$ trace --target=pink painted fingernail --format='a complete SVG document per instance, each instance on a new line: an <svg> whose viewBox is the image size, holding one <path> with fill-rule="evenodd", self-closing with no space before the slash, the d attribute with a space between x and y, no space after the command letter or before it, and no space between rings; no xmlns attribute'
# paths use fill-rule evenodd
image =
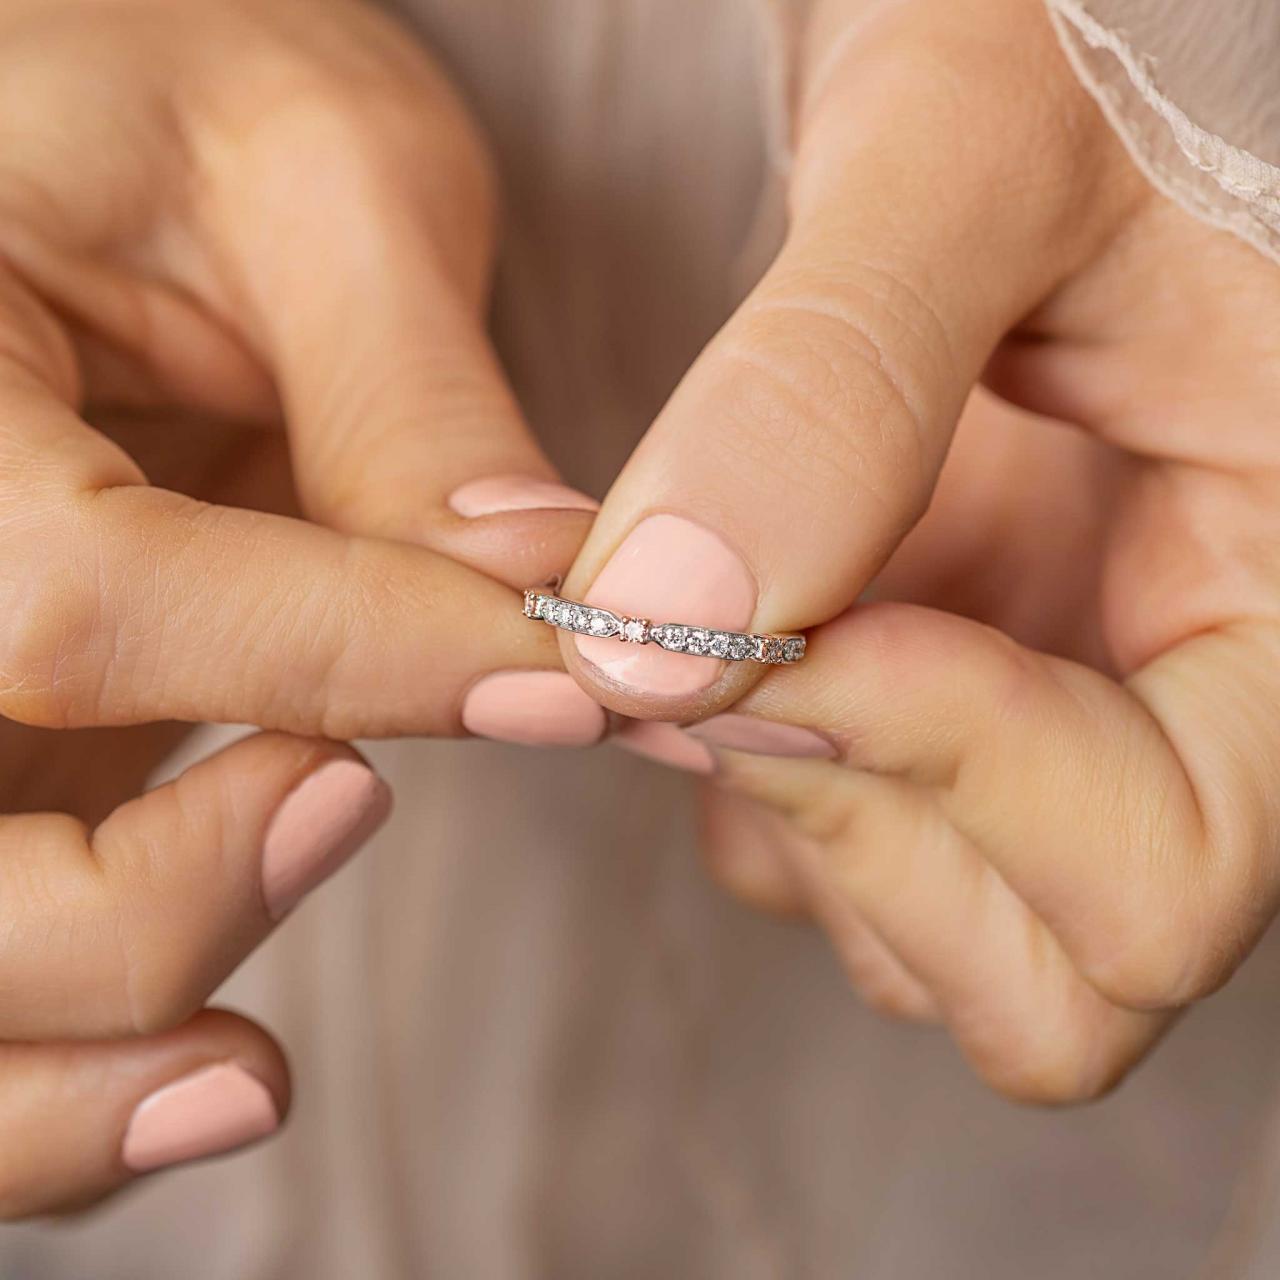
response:
<svg viewBox="0 0 1280 1280"><path fill-rule="evenodd" d="M271 1093L260 1080L235 1063L221 1063L199 1070L152 1093L137 1106L128 1125L120 1154L126 1167L137 1173L225 1152L271 1134L278 1128L280 1116Z"/></svg>
<svg viewBox="0 0 1280 1280"><path fill-rule="evenodd" d="M481 478L462 485L449 496L448 504L455 513L465 517L472 518L513 511L542 510L574 510L594 513L599 510L599 503L590 497L564 485L520 475L501 475Z"/></svg>
<svg viewBox="0 0 1280 1280"><path fill-rule="evenodd" d="M464 700L461 716L465 729L478 736L521 744L578 747L594 745L602 739L608 726L604 710L580 688L573 678L562 672L536 671L507 671L487 675L471 687Z"/></svg>
<svg viewBox="0 0 1280 1280"><path fill-rule="evenodd" d="M745 630L751 622L758 592L754 578L741 557L711 529L671 514L657 514L639 523L607 562L586 596L586 602L631 617L646 618L653 622L680 622L735 631ZM692 694L712 684L724 670L721 661L666 651L655 644L631 644L591 637L578 637L575 642L581 655L613 681L641 693L669 697Z"/></svg>
<svg viewBox="0 0 1280 1280"><path fill-rule="evenodd" d="M264 845L262 872L263 893L269 914L275 921L283 917L299 900L340 867L388 817L391 806L391 793L386 784L363 763L346 758L329 762L308 776L286 797L269 825Z"/></svg>
<svg viewBox="0 0 1280 1280"><path fill-rule="evenodd" d="M708 746L690 737L678 727L670 723L645 721L631 721L626 724L613 739L619 746L645 758L667 766L699 774L711 774L715 768L715 759Z"/></svg>
<svg viewBox="0 0 1280 1280"><path fill-rule="evenodd" d="M835 758L837 751L833 743L815 731L801 726L778 723L732 712L721 714L687 728L685 732L715 746L756 754L801 758Z"/></svg>

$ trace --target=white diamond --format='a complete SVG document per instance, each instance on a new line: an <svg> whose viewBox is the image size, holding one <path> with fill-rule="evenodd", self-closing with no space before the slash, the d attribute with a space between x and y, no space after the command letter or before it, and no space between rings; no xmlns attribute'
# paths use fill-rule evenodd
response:
<svg viewBox="0 0 1280 1280"><path fill-rule="evenodd" d="M797 662L805 655L805 640L801 638L791 638L784 641L783 652L784 660L788 662Z"/></svg>
<svg viewBox="0 0 1280 1280"><path fill-rule="evenodd" d="M607 614L600 612L594 612L591 616L589 622L589 629L592 635L603 637L613 636L616 630L616 622Z"/></svg>
<svg viewBox="0 0 1280 1280"><path fill-rule="evenodd" d="M575 607L570 610L570 625L573 630L581 632L588 630L590 621L589 616L586 610L580 607Z"/></svg>
<svg viewBox="0 0 1280 1280"><path fill-rule="evenodd" d="M699 628L694 628L688 632L685 647L685 652L699 656L703 656L707 654L710 643L710 636L707 630Z"/></svg>
<svg viewBox="0 0 1280 1280"><path fill-rule="evenodd" d="M736 635L731 638L729 648L729 657L739 662L750 658L754 651L754 643L751 637L743 635Z"/></svg>
<svg viewBox="0 0 1280 1280"><path fill-rule="evenodd" d="M647 638L648 626L647 622L641 619L628 619L622 625L622 638L626 641L636 643L643 643Z"/></svg>
<svg viewBox="0 0 1280 1280"><path fill-rule="evenodd" d="M714 633L710 638L709 650L711 655L718 658L725 658L729 657L731 640L730 636L724 633Z"/></svg>

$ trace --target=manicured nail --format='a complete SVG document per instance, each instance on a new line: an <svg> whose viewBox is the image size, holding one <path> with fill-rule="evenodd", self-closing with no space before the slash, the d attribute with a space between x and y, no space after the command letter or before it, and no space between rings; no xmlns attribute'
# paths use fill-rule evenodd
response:
<svg viewBox="0 0 1280 1280"><path fill-rule="evenodd" d="M585 597L587 603L654 622L680 622L730 630L745 630L751 622L758 592L754 578L739 555L712 530L676 515L658 514L647 518L636 526L606 564ZM637 692L669 697L691 694L712 684L724 670L721 661L666 651L655 644L643 645L579 636L575 642L582 657L612 680Z"/></svg>
<svg viewBox="0 0 1280 1280"><path fill-rule="evenodd" d="M630 721L620 730L613 741L628 751L666 766L699 774L709 774L715 770L715 759L708 746L690 737L677 726L665 722Z"/></svg>
<svg viewBox="0 0 1280 1280"><path fill-rule="evenodd" d="M471 687L464 700L461 716L465 729L478 736L521 744L576 747L591 746L603 739L607 726L605 711L579 687L572 677L562 672L536 671L507 671L487 675Z"/></svg>
<svg viewBox="0 0 1280 1280"><path fill-rule="evenodd" d="M755 754L801 758L833 758L838 754L833 743L815 731L801 726L778 723L732 712L721 714L687 728L685 732L712 745Z"/></svg>
<svg viewBox="0 0 1280 1280"><path fill-rule="evenodd" d="M449 496L448 504L454 512L462 516L472 518L514 511L539 510L574 510L594 513L599 510L599 503L588 496L561 484L519 475L502 475L481 478L462 485Z"/></svg>
<svg viewBox="0 0 1280 1280"><path fill-rule="evenodd" d="M262 870L263 892L269 914L276 921L285 915L299 900L340 867L386 819L391 809L391 791L365 764L347 758L329 762L308 776L286 797L271 822L265 839Z"/></svg>
<svg viewBox="0 0 1280 1280"><path fill-rule="evenodd" d="M129 1169L138 1173L225 1152L271 1134L279 1126L279 1115L271 1093L262 1082L235 1063L223 1063L204 1068L154 1092L137 1106L130 1120L122 1145L122 1160Z"/></svg>

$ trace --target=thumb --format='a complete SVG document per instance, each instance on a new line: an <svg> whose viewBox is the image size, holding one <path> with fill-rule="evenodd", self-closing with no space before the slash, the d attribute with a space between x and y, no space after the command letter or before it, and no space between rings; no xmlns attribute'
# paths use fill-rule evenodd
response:
<svg viewBox="0 0 1280 1280"><path fill-rule="evenodd" d="M1115 217L1088 196L1117 156L1098 112L1074 82L1043 14L1025 3L897 4L843 43L839 63L809 90L790 193L791 226L776 262L690 370L621 474L562 593L632 618L769 634L804 629L838 614L854 601L928 505L963 403L1001 336L1079 262ZM575 673L593 696L627 715L674 719L701 716L737 698L763 667L585 636L564 641ZM1025 182L1028 150L1034 145L1038 171L1032 187ZM1011 38L1026 56L1007 57Z"/></svg>

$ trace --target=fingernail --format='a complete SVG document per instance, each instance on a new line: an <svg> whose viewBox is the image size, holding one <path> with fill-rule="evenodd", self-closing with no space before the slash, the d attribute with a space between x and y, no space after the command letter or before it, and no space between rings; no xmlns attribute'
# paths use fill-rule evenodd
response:
<svg viewBox="0 0 1280 1280"><path fill-rule="evenodd" d="M465 729L478 736L519 744L573 747L591 746L603 739L607 726L605 711L564 672L507 671L487 675L471 687L464 700L461 716Z"/></svg>
<svg viewBox="0 0 1280 1280"><path fill-rule="evenodd" d="M263 892L270 917L278 921L304 896L335 871L385 820L391 809L391 791L365 764L347 758L329 762L305 778L284 800L268 828L264 846L262 873Z"/></svg>
<svg viewBox="0 0 1280 1280"><path fill-rule="evenodd" d="M590 497L564 485L519 475L501 475L481 478L462 485L449 496L448 504L455 513L465 517L472 518L512 511L537 510L575 510L595 513L599 508L599 503Z"/></svg>
<svg viewBox="0 0 1280 1280"><path fill-rule="evenodd" d="M126 1167L138 1173L225 1152L271 1134L279 1126L279 1115L271 1093L262 1082L235 1063L222 1063L202 1069L154 1092L137 1106L126 1130L121 1153Z"/></svg>
<svg viewBox="0 0 1280 1280"><path fill-rule="evenodd" d="M626 724L613 739L618 745L635 754L667 766L698 774L711 774L715 768L715 757L706 745L688 736L683 730L669 723L646 721L633 721Z"/></svg>
<svg viewBox="0 0 1280 1280"><path fill-rule="evenodd" d="M755 754L801 758L834 758L837 752L833 743L815 731L801 726L778 723L736 713L723 713L687 728L685 732L712 745Z"/></svg>
<svg viewBox="0 0 1280 1280"><path fill-rule="evenodd" d="M615 612L656 622L682 622L740 632L749 626L755 607L758 587L742 558L711 529L672 514L657 514L640 522L608 561L587 594L586 602ZM611 639L577 637L579 654L612 680L638 692L668 697L687 695L708 687L722 673L722 661L670 652L654 644L627 644Z"/></svg>

